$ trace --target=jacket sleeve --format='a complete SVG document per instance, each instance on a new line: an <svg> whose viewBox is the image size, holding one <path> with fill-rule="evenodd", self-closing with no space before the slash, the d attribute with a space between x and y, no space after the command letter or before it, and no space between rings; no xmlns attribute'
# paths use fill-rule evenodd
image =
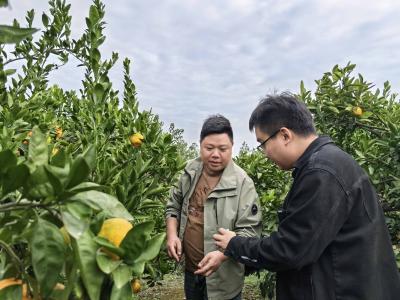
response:
<svg viewBox="0 0 400 300"><path fill-rule="evenodd" d="M172 216L176 217L179 223L180 219L183 199L182 188L183 175L184 177L185 175L186 174L182 174L177 184L172 187L170 191L170 196L168 201L167 202L165 210L165 215L166 219Z"/></svg>
<svg viewBox="0 0 400 300"><path fill-rule="evenodd" d="M253 238L247 239L239 236L232 239L228 245L225 254L247 265L260 267L273 271L281 271L291 269L299 269L317 260L325 249L334 239L348 217L351 206L351 202L342 186L334 176L327 171L319 170L314 170L305 175L301 181L301 185L290 197L290 202L287 208L287 215L282 221L277 231L268 236L261 239Z"/></svg>
<svg viewBox="0 0 400 300"><path fill-rule="evenodd" d="M237 218L235 224L234 230L238 236L251 237L260 236L262 227L262 218L261 209L257 192L256 192L253 181L249 177L245 177L242 183L241 190L239 196L239 204Z"/></svg>

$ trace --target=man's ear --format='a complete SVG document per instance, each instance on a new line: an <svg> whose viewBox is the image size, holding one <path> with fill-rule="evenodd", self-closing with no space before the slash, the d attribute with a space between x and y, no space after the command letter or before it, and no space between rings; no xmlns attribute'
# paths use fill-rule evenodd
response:
<svg viewBox="0 0 400 300"><path fill-rule="evenodd" d="M282 127L280 130L285 142L285 144L289 143L291 140L292 142L292 140L294 136L293 137L293 132L289 129L285 127Z"/></svg>

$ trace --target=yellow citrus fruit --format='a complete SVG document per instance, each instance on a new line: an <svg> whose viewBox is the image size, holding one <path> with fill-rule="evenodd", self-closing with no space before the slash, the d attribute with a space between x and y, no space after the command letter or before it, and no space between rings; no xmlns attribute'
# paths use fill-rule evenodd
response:
<svg viewBox="0 0 400 300"><path fill-rule="evenodd" d="M27 285L26 284L22 284L22 281L18 279L14 278L5 278L7 279L0 280L0 290L1 290L10 286L17 285L22 285L22 296L21 300L28 300L33 299L28 296L27 287Z"/></svg>
<svg viewBox="0 0 400 300"><path fill-rule="evenodd" d="M71 240L69 234L64 226L60 228L60 231L64 239L65 243L69 245L71 244Z"/></svg>
<svg viewBox="0 0 400 300"><path fill-rule="evenodd" d="M57 283L55 287L54 286L54 290L58 291L62 291L65 290L65 285L61 283Z"/></svg>
<svg viewBox="0 0 400 300"><path fill-rule="evenodd" d="M125 219L121 218L112 218L105 220L102 225L100 232L97 235L106 239L118 248L122 241L125 237L129 230L133 227L131 223Z"/></svg>
<svg viewBox="0 0 400 300"><path fill-rule="evenodd" d="M136 148L140 147L143 142L144 138L142 134L138 133L134 133L136 134L131 135L129 138L130 141L132 146Z"/></svg>
<svg viewBox="0 0 400 300"><path fill-rule="evenodd" d="M55 131L56 133L56 139L60 139L63 135L63 131L61 127L56 127Z"/></svg>
<svg viewBox="0 0 400 300"><path fill-rule="evenodd" d="M133 280L131 283L131 287L134 294L135 292L135 294L140 292L141 291L141 287L140 280L138 279Z"/></svg>
<svg viewBox="0 0 400 300"><path fill-rule="evenodd" d="M352 111L354 116L357 116L358 117L362 115L363 113L363 111L361 107L357 106L355 107L353 107Z"/></svg>
<svg viewBox="0 0 400 300"><path fill-rule="evenodd" d="M101 228L100 233L99 231L98 236L106 239L114 245L114 246L119 247L119 246L126 235L133 226L130 222L125 219L121 218L111 218L104 221ZM101 250L108 255L114 260L119 260L119 257L115 254L104 248Z"/></svg>

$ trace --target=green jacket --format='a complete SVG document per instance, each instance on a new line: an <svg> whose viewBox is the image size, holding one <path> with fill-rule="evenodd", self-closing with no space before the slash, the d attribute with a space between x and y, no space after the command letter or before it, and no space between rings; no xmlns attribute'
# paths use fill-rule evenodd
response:
<svg viewBox="0 0 400 300"><path fill-rule="evenodd" d="M218 184L209 195L204 207L204 250L205 254L217 250L212 237L220 227L234 231L237 235L247 237L259 236L261 233L261 212L258 197L253 182L247 174L231 160L225 169ZM189 200L200 177L203 167L200 157L188 163L177 185L171 189L171 193L170 198L166 206L166 218L174 216L178 219L179 227L178 237L183 241L187 218ZM210 300L216 299L220 300L233 298L242 290L244 279L244 266L231 259L229 259L222 264L218 270L206 279L208 298Z"/></svg>

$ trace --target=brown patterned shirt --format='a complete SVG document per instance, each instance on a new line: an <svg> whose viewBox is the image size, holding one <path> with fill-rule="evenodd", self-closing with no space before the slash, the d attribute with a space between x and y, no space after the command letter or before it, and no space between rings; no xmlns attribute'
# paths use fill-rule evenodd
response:
<svg viewBox="0 0 400 300"><path fill-rule="evenodd" d="M186 270L193 272L198 269L198 263L204 258L204 204L211 190L203 174L199 179L194 192L189 201L188 218L183 240L183 247L185 255L185 266Z"/></svg>

